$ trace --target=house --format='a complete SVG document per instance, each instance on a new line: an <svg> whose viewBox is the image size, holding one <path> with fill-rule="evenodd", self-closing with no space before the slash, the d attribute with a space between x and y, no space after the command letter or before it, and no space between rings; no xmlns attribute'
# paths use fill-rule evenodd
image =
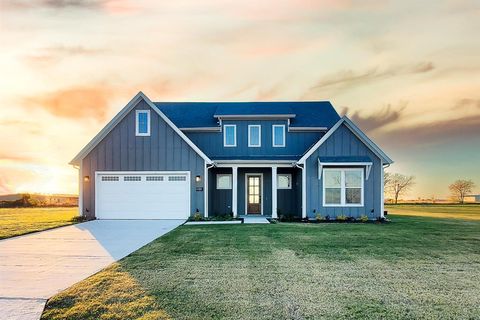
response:
<svg viewBox="0 0 480 320"><path fill-rule="evenodd" d="M384 167L392 163L391 159L347 117L340 117L329 102L153 102L140 92L89 142L71 162L79 171L79 211L88 218L107 219L184 219L198 212L206 217L231 213L235 216L256 215L277 218L279 214L313 218L318 214L333 217L340 215L358 217L365 214L372 219L383 217L383 193Z"/></svg>
<svg viewBox="0 0 480 320"><path fill-rule="evenodd" d="M474 194L470 195L467 195L464 200L465 203L480 203L480 194Z"/></svg>

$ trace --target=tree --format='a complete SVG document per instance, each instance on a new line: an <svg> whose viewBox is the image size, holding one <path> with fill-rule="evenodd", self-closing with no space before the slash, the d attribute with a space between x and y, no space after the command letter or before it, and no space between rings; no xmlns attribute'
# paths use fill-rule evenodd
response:
<svg viewBox="0 0 480 320"><path fill-rule="evenodd" d="M467 194L471 193L473 189L475 186L474 182L471 180L464 180L460 179L449 185L449 188L453 197L459 201L462 205L464 203L464 199Z"/></svg>
<svg viewBox="0 0 480 320"><path fill-rule="evenodd" d="M391 179L391 173L387 172L384 172L384 185L385 187L388 186Z"/></svg>
<svg viewBox="0 0 480 320"><path fill-rule="evenodd" d="M407 176L402 174L396 173L392 174L389 174L389 180L387 184L387 187L389 191L393 194L394 198L394 203L397 204L398 200L398 198L410 189L415 183L415 177L413 176Z"/></svg>

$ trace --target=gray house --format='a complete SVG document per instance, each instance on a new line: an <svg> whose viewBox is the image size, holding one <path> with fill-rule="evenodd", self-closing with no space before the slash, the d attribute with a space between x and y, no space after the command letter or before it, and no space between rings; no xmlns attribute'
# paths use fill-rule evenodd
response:
<svg viewBox="0 0 480 320"><path fill-rule="evenodd" d="M372 219L383 217L383 193L384 167L392 163L391 159L347 117L340 117L329 102L200 102L196 103L176 102L153 102L140 92L89 142L71 162L79 171L79 213L89 218L106 219L163 219L186 218L199 212L206 217L230 213L235 216L258 215L276 218L281 214L312 218L319 214L332 217L343 215L356 217L367 215Z"/></svg>

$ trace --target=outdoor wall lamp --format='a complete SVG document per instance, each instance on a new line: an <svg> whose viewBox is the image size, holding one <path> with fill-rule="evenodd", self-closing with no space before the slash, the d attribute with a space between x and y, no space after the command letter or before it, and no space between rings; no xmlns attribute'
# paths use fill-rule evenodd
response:
<svg viewBox="0 0 480 320"><path fill-rule="evenodd" d="M90 177L88 176L84 176L84 182L89 182L90 181Z"/></svg>
<svg viewBox="0 0 480 320"><path fill-rule="evenodd" d="M202 176L198 175L195 177L195 181L197 182L201 182L201 177Z"/></svg>

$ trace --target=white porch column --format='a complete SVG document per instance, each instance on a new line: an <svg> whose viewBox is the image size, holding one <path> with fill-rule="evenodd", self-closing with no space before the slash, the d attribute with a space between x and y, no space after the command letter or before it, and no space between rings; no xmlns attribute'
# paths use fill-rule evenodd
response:
<svg viewBox="0 0 480 320"><path fill-rule="evenodd" d="M276 166L272 166L272 217L273 219L277 219L278 218L277 211L277 168Z"/></svg>
<svg viewBox="0 0 480 320"><path fill-rule="evenodd" d="M209 211L208 204L208 183L209 183L208 179L209 171L208 165L205 161L204 174L204 217L207 218L208 218L208 209Z"/></svg>
<svg viewBox="0 0 480 320"><path fill-rule="evenodd" d="M307 162L305 162L303 166L302 173L302 218L304 218L304 220L307 216L307 199L306 194L307 190L307 175L306 177L307 171Z"/></svg>
<svg viewBox="0 0 480 320"><path fill-rule="evenodd" d="M238 190L238 167L236 166L232 166L232 207L233 217L235 217L236 218L238 214L237 207L238 207L237 202Z"/></svg>

